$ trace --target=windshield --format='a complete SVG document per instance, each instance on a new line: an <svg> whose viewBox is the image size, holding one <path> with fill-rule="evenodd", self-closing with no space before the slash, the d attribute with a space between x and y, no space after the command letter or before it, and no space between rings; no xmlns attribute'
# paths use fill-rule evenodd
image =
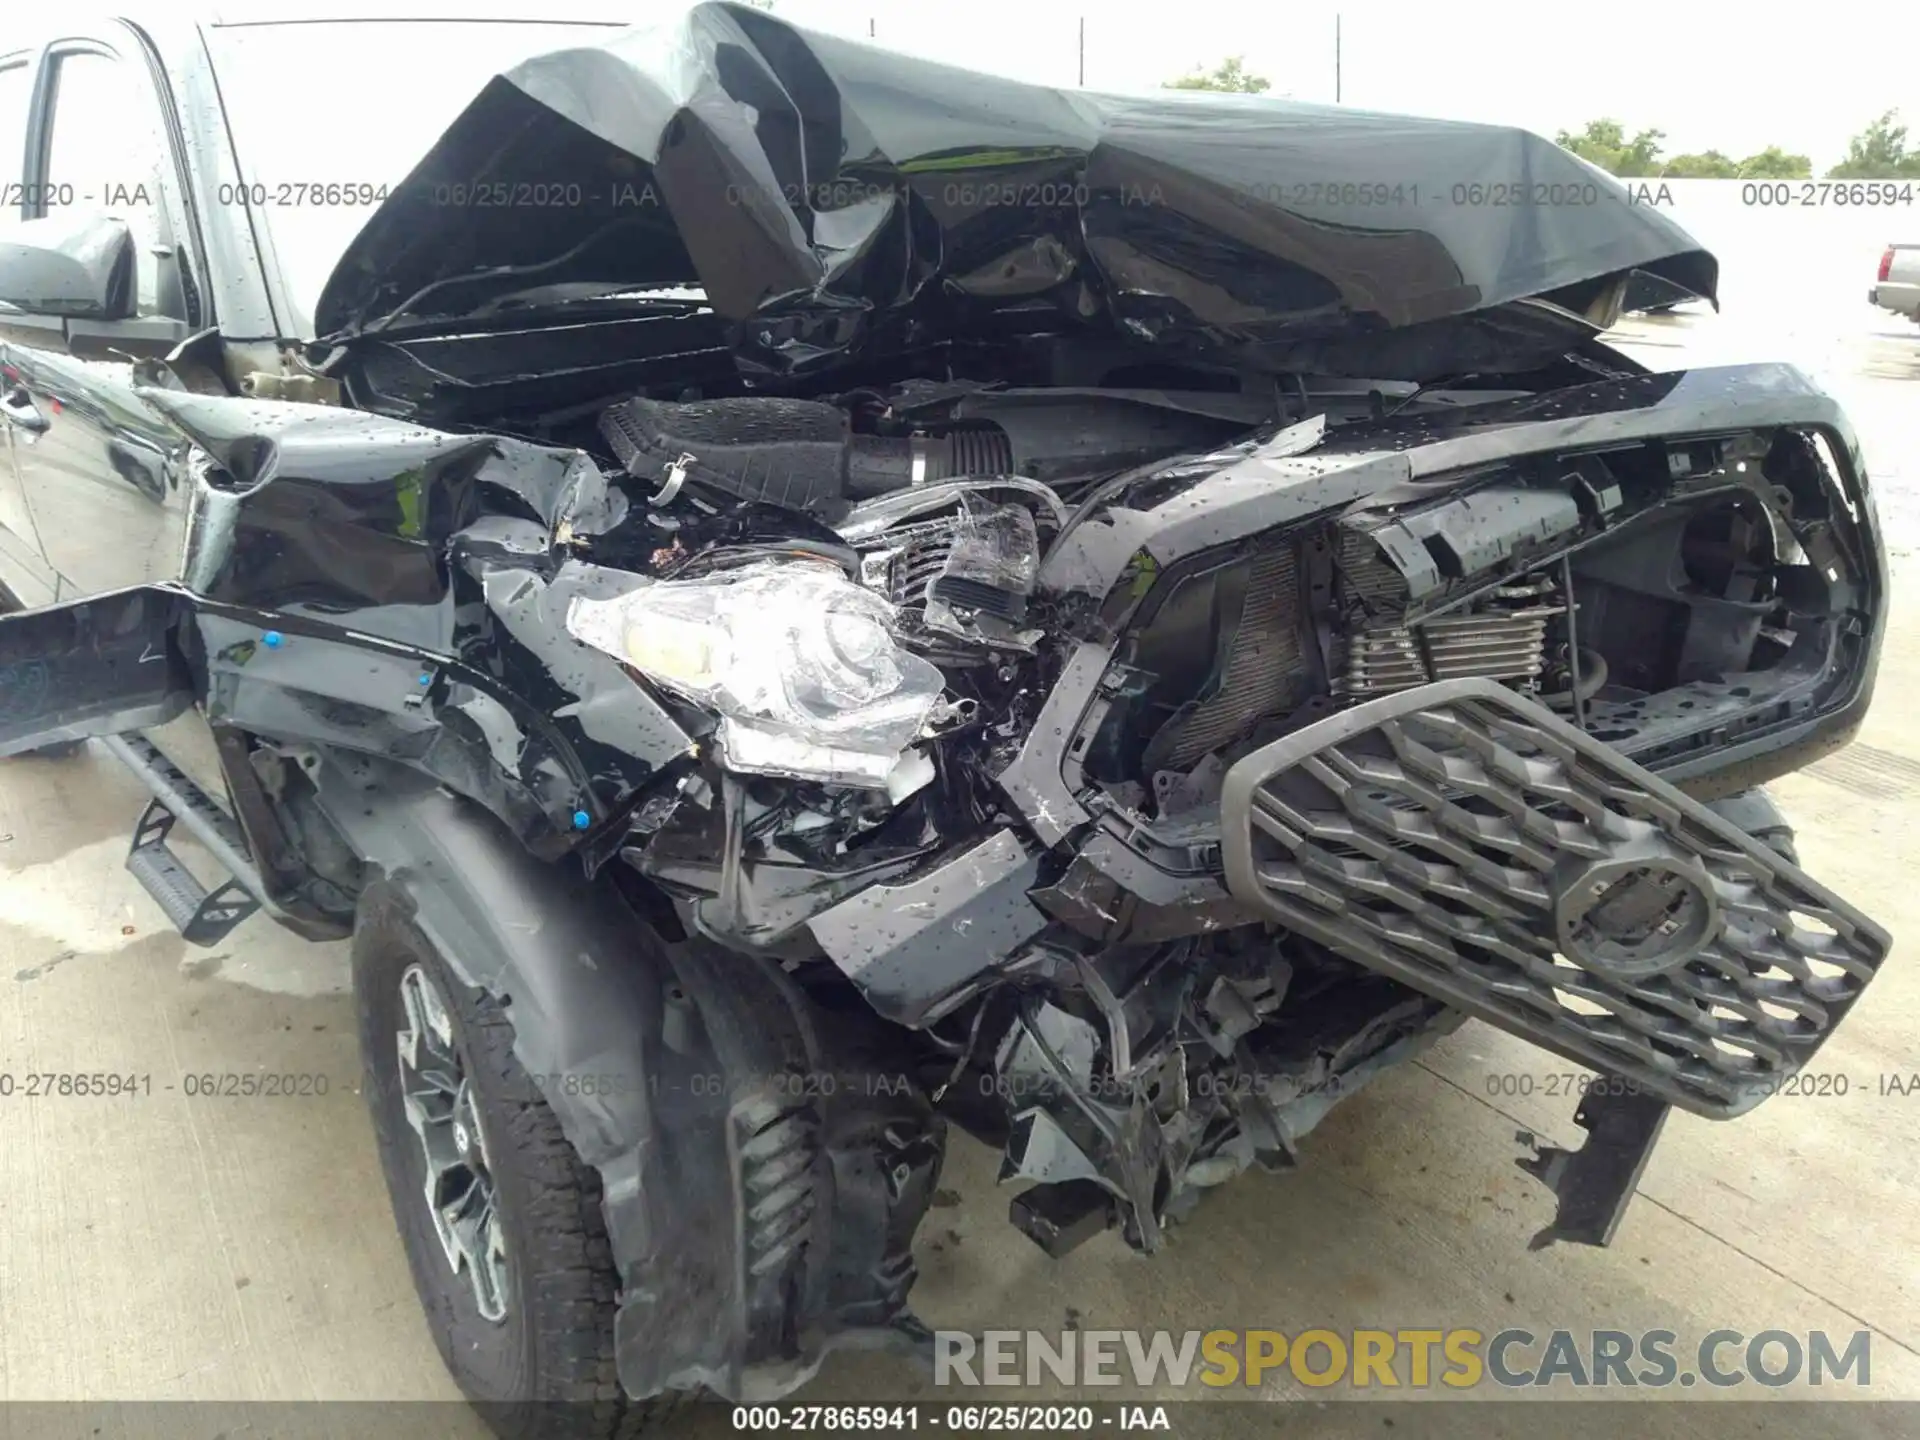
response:
<svg viewBox="0 0 1920 1440"><path fill-rule="evenodd" d="M218 206L249 202L266 220L287 290L297 311L292 318L296 333L310 337L315 304L333 268L388 189L399 184L491 77L529 56L585 43L615 27L601 23L472 19L374 19L226 24L208 27L221 93L247 193L215 196ZM305 97L312 76L328 76L329 97L323 105Z"/></svg>

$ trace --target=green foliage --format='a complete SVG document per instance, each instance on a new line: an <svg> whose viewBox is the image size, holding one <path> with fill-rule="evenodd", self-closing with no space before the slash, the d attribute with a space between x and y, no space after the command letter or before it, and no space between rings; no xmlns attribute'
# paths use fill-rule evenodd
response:
<svg viewBox="0 0 1920 1440"><path fill-rule="evenodd" d="M1783 152L1778 146L1770 146L1741 162L1739 179L1807 179L1812 177L1813 167L1809 156Z"/></svg>
<svg viewBox="0 0 1920 1440"><path fill-rule="evenodd" d="M1211 72L1203 72L1197 69L1180 79L1164 82L1163 88L1256 94L1270 90L1270 81L1245 70L1243 56L1233 56L1226 59Z"/></svg>
<svg viewBox="0 0 1920 1440"><path fill-rule="evenodd" d="M1645 129L1628 139L1621 123L1609 117L1591 121L1577 134L1562 129L1555 137L1556 143L1610 173L1625 178L1685 178L1784 179L1811 178L1813 166L1808 156L1787 153L1774 145L1738 161L1717 149L1662 158L1663 130Z"/></svg>
<svg viewBox="0 0 1920 1440"><path fill-rule="evenodd" d="M1555 137L1556 143L1612 174L1623 177L1653 177L1661 174L1659 159L1660 143L1665 137L1664 132L1654 129L1643 130L1628 141L1620 121L1608 118L1590 121L1578 135L1562 130Z"/></svg>
<svg viewBox="0 0 1920 1440"><path fill-rule="evenodd" d="M1803 179L1812 177L1812 165L1809 156L1784 153L1777 145L1738 161L1717 150L1679 155L1665 162L1659 173L1664 178L1707 178L1752 180Z"/></svg>
<svg viewBox="0 0 1920 1440"><path fill-rule="evenodd" d="M1890 110L1880 115L1850 141L1847 157L1827 172L1828 179L1895 179L1920 178L1920 151L1907 149L1907 127L1899 122L1897 111Z"/></svg>
<svg viewBox="0 0 1920 1440"><path fill-rule="evenodd" d="M1717 150L1675 156L1663 166L1660 172L1663 178L1739 178L1739 163Z"/></svg>

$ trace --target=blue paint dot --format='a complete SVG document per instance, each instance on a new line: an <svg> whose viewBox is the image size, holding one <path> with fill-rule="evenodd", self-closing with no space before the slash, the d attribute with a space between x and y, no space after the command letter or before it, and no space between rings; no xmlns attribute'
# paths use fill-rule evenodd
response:
<svg viewBox="0 0 1920 1440"><path fill-rule="evenodd" d="M576 829L584 830L590 826L591 820L589 813L583 810L575 811L572 817L573 824Z"/></svg>
<svg viewBox="0 0 1920 1440"><path fill-rule="evenodd" d="M431 675L425 671L418 675L418 684L423 687L431 685Z"/></svg>
<svg viewBox="0 0 1920 1440"><path fill-rule="evenodd" d="M262 637L263 643L267 648L274 649L280 648L284 642L284 636L279 631L266 631Z"/></svg>

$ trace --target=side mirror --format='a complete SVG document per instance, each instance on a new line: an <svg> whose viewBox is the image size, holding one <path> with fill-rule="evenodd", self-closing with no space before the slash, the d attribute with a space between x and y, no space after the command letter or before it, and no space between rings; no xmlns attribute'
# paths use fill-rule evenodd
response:
<svg viewBox="0 0 1920 1440"><path fill-rule="evenodd" d="M24 313L110 321L131 319L135 312L135 250L131 233L125 221L95 214L82 217L56 215L0 227L0 304Z"/></svg>

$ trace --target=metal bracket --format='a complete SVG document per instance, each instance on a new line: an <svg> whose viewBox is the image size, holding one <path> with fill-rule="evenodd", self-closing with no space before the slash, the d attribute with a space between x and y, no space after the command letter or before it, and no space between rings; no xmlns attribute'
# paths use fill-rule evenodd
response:
<svg viewBox="0 0 1920 1440"><path fill-rule="evenodd" d="M190 945L211 947L260 908L260 903L244 881L230 876L209 891L166 845L177 817L159 798L150 801L137 824L126 867L139 881Z"/></svg>
<svg viewBox="0 0 1920 1440"><path fill-rule="evenodd" d="M668 466L662 487L658 492L648 497L648 505L656 508L668 504L675 499L688 477L688 468L697 462L697 457L689 453L683 453Z"/></svg>
<svg viewBox="0 0 1920 1440"><path fill-rule="evenodd" d="M1636 1090L1619 1093L1588 1093L1576 1110L1575 1123L1590 1134L1580 1149L1572 1151L1541 1144L1531 1131L1517 1131L1516 1140L1533 1148L1534 1153L1515 1162L1554 1193L1559 1201L1554 1221L1533 1236L1528 1249L1536 1251L1558 1241L1604 1247L1611 1243L1671 1109L1667 1102Z"/></svg>

